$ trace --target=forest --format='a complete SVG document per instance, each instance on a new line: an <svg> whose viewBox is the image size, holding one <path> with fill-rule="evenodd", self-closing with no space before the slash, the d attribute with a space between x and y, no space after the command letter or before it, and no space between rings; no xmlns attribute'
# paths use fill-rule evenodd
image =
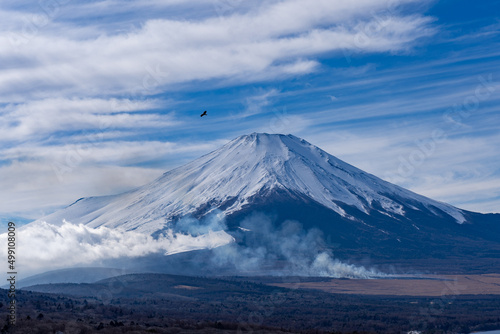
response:
<svg viewBox="0 0 500 334"><path fill-rule="evenodd" d="M0 291L1 333L151 333L346 333L406 333L413 330L423 333L467 333L479 330L492 330L500 328L500 298L492 295L458 295L435 297L379 296L333 294L315 290L281 288L249 281L244 278L227 278L223 279L153 274L155 275L127 275L105 280L92 284L51 284L31 288L50 292L37 292L21 290L16 294L18 308L16 325L10 326L7 320L7 290Z"/></svg>

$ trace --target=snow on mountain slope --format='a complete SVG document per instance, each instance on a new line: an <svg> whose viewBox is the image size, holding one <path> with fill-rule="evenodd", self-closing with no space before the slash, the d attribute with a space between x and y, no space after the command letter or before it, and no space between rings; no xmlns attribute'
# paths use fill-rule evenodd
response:
<svg viewBox="0 0 500 334"><path fill-rule="evenodd" d="M457 223L464 223L465 219L461 210L450 205L427 198L382 180L342 161L300 138L291 135L263 134L254 133L236 138L222 147L185 165L170 171L149 184L122 194L81 199L66 208L38 220L61 225L63 218L75 224L86 224L92 227L104 226L138 231L150 234L167 227L171 221L204 208L209 212L219 208L226 215L236 212L249 204L255 195L261 196L278 189L304 195L345 217L352 220L357 218L348 215L342 207L348 205L368 214L374 210L393 217L405 216L405 207L433 212L438 210L454 218Z"/></svg>

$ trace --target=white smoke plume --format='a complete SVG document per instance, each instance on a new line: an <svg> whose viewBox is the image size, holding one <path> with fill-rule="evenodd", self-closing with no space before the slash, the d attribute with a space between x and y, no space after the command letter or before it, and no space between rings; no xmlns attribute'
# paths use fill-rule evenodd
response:
<svg viewBox="0 0 500 334"><path fill-rule="evenodd" d="M241 222L241 231L235 237L243 242L233 243L213 250L214 256L212 260L215 266L233 266L242 273L253 274L303 276L315 276L353 278L366 278L381 277L386 275L374 269L366 269L365 267L348 264L334 258L330 250L325 244L321 230L315 229L304 230L301 224L295 221L286 221L280 226L276 226L268 215L261 214L254 214Z"/></svg>
<svg viewBox="0 0 500 334"><path fill-rule="evenodd" d="M269 216L262 214L254 214L242 221L237 231L228 232L223 214L219 211L216 211L200 220L189 217L184 218L173 224L154 237L140 232L119 230L105 227L91 228L85 225L75 225L65 221L60 227L45 222L27 225L17 230L16 260L18 269L24 276L51 270L81 266L114 265L120 262L132 266L145 263L149 260L154 265L149 269L160 272L172 269L176 262L167 262L166 268L162 268L161 259L168 260L169 255L180 253L190 254L193 270L179 266L186 273L198 275L210 272L218 274L312 276L366 278L385 276L380 272L345 263L335 259L323 240L321 231L315 229L305 230L299 222L287 221L277 227ZM7 244L7 233L0 235L0 244ZM6 246L0 250L0 256L7 258ZM191 250L212 250L198 254Z"/></svg>
<svg viewBox="0 0 500 334"><path fill-rule="evenodd" d="M205 234L211 231L222 231L227 229L224 217L224 213L219 210L214 210L209 214L202 219L199 220L189 216L184 217L174 224L173 228L176 232L190 235L197 236Z"/></svg>

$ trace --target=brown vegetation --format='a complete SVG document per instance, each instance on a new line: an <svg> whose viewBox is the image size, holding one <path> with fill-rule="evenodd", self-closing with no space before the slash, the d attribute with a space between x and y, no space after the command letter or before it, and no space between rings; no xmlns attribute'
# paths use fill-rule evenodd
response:
<svg viewBox="0 0 500 334"><path fill-rule="evenodd" d="M298 287L304 289L315 289L331 293L374 295L415 296L469 295L500 295L500 274L487 274L483 275L425 275L424 277L384 279L351 279L347 280L343 279L332 279L327 281L313 282L301 281ZM293 287L297 287L297 283L272 283L270 285L288 288Z"/></svg>

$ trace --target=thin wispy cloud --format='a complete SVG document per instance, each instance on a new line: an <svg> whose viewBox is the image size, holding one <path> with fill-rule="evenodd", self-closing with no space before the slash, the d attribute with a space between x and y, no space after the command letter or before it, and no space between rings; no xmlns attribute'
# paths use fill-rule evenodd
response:
<svg viewBox="0 0 500 334"><path fill-rule="evenodd" d="M105 131L113 129L147 128L162 127L166 128L179 124L170 117L152 112L133 113L137 111L155 109L159 107L159 102L151 100L147 101L137 101L110 99L79 99L49 98L48 99L36 100L18 104L10 104L0 109L2 120L0 130L5 134L0 141L24 141L35 138L40 139L57 132L92 131Z"/></svg>
<svg viewBox="0 0 500 334"><path fill-rule="evenodd" d="M22 40L23 31L14 29L8 37L1 40L0 57L7 60L6 67L1 71L0 90L4 99L20 98L30 94L35 97L65 94L122 94L130 92L142 85L146 95L159 92L161 88L177 83L222 78L235 78L244 82L255 78L268 79L282 75L293 75L312 72L317 68L318 62L306 58L327 52L350 50L362 52L394 52L406 49L419 38L434 34L430 19L419 15L404 16L397 13L377 20L367 13L387 8L385 1L366 0L358 3L314 1L305 6L302 1L283 1L260 6L244 13L232 13L226 17L215 15L198 20L144 19L140 27L124 34L112 34L104 29L98 37L75 39L63 33L53 34L49 31L41 30L33 37ZM29 66L8 66L14 55L16 59L22 58ZM20 40L14 40L12 36L18 36Z"/></svg>
<svg viewBox="0 0 500 334"><path fill-rule="evenodd" d="M128 142L111 140L101 142L88 140L73 144L44 146L30 145L21 145L3 150L0 161L0 174L10 176L0 180L2 188L17 192L18 196L12 196L12 192L1 192L0 212L24 212L26 216L34 219L48 213L56 207L66 206L81 197L110 194L121 192L146 184L158 177L168 169L176 167L217 148L225 142L218 140L202 143L179 143L152 141L138 141Z"/></svg>

